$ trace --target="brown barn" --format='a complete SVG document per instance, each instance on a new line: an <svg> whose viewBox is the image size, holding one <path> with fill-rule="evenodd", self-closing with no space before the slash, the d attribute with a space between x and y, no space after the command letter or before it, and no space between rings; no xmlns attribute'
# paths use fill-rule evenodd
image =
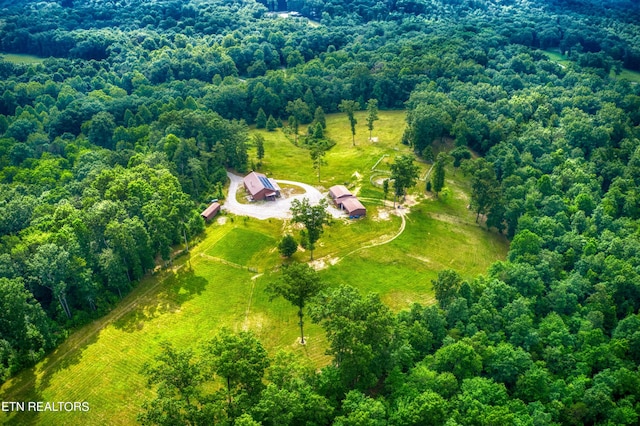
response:
<svg viewBox="0 0 640 426"><path fill-rule="evenodd" d="M221 206L218 202L214 202L209 206L200 214L204 219L208 221L209 220L216 216L219 212L221 208Z"/></svg>
<svg viewBox="0 0 640 426"><path fill-rule="evenodd" d="M267 199L268 200L274 200L280 197L281 189L275 181L276 180L268 178L264 175L256 172L250 172L244 179L244 187L254 201Z"/></svg>
<svg viewBox="0 0 640 426"><path fill-rule="evenodd" d="M329 194L336 206L340 206L342 199L353 197L352 193L343 185L334 185L329 190Z"/></svg>
<svg viewBox="0 0 640 426"><path fill-rule="evenodd" d="M362 203L355 197L348 197L350 198L345 198L341 200L340 205L341 209L347 212L350 218L358 218L366 215L366 209Z"/></svg>
<svg viewBox="0 0 640 426"><path fill-rule="evenodd" d="M214 217L219 213L221 206L218 202L213 202L211 205L200 214L206 221L208 221Z"/></svg>

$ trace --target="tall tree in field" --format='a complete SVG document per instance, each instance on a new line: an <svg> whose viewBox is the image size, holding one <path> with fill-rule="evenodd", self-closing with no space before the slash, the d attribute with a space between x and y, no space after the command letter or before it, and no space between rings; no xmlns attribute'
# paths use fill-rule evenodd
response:
<svg viewBox="0 0 640 426"><path fill-rule="evenodd" d="M256 148L256 156L258 160L258 163L261 164L264 157L265 152L264 151L264 137L260 134L255 133L257 134L253 134L254 144Z"/></svg>
<svg viewBox="0 0 640 426"><path fill-rule="evenodd" d="M298 119L293 115L290 115L288 119L288 124L289 128L293 131L294 135L294 139L296 146L298 141L299 123Z"/></svg>
<svg viewBox="0 0 640 426"><path fill-rule="evenodd" d="M322 128L325 129L326 127L326 119L324 111L322 107L318 106L315 111L314 114L314 121L317 123L321 124Z"/></svg>
<svg viewBox="0 0 640 426"><path fill-rule="evenodd" d="M320 182L320 170L322 166L327 164L324 159L326 152L326 144L321 141L317 141L311 146L310 151L310 155L313 165L313 167L317 174L318 182Z"/></svg>
<svg viewBox="0 0 640 426"><path fill-rule="evenodd" d="M378 114L378 99L370 99L367 103L367 127L370 132L369 140L371 141L372 137L372 131L374 127L374 121L377 121L379 119Z"/></svg>
<svg viewBox="0 0 640 426"><path fill-rule="evenodd" d="M394 208L398 197L406 195L406 189L410 187L414 186L419 176L419 167L414 162L414 157L410 155L404 155L402 156L396 157L395 162L390 166L392 174L391 173L391 178L394 182Z"/></svg>
<svg viewBox="0 0 640 426"><path fill-rule="evenodd" d="M388 195L389 189L389 179L384 179L383 184L383 189L384 201L386 205L386 199Z"/></svg>
<svg viewBox="0 0 640 426"><path fill-rule="evenodd" d="M312 116L309 107L306 102L301 99L297 99L294 101L289 101L286 107L286 111L291 114L294 118L293 122L289 117L290 126L294 131L295 142L297 143L298 139L298 132L300 124L307 124L311 122Z"/></svg>
<svg viewBox="0 0 640 426"><path fill-rule="evenodd" d="M283 267L282 274L280 279L267 285L266 291L270 294L270 298L282 297L293 305L298 308L298 313L300 330L301 344L305 344L303 325L304 309L305 305L311 298L319 293L326 285L321 281L317 272L306 263L294 263L290 265Z"/></svg>
<svg viewBox="0 0 640 426"><path fill-rule="evenodd" d="M346 113L348 117L350 124L352 135L352 143L355 147L355 137L357 120L354 116L355 111L358 109L358 102L351 100L342 100L339 106L339 110Z"/></svg>
<svg viewBox="0 0 640 426"><path fill-rule="evenodd" d="M313 258L313 251L316 243L323 231L323 226L328 223L328 214L326 210L327 206L327 202L324 198L316 206L311 206L307 198L303 198L302 200L293 200L291 204L292 221L296 223L302 223L306 230L311 261Z"/></svg>
<svg viewBox="0 0 640 426"><path fill-rule="evenodd" d="M445 166L447 157L445 153L439 153L434 167L432 182L432 188L438 198L439 192L443 189L445 181Z"/></svg>

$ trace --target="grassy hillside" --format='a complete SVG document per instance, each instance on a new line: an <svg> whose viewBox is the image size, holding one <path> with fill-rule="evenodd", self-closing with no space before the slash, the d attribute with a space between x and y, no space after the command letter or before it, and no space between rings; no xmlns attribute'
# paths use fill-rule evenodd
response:
<svg viewBox="0 0 640 426"><path fill-rule="evenodd" d="M176 345L196 348L223 327L253 330L271 354L280 349L288 349L310 358L320 367L330 361L324 353L326 343L322 329L310 323L304 328L309 341L305 347L299 346L296 310L283 300L269 301L263 289L276 275L281 260L274 246L285 232L299 233L290 223L275 219L261 220L224 215L208 226L201 241L193 247L189 255L175 259L172 269L148 277L109 315L80 329L42 362L7 382L1 389L2 401L89 401L90 412L57 412L25 413L0 419L21 424L133 424L143 401L152 395L139 369L159 351L159 343L168 340ZM423 193L424 182L420 181L400 211L382 202L382 190L371 183L372 168L377 162L376 173L383 173L395 155L410 151L399 143L404 126L404 111L382 112L373 134L379 142L369 142L363 113L357 116L356 147L352 146L348 119L342 114L327 116L328 134L338 143L327 155L320 185L325 188L337 183L345 183L361 195L368 212L367 218L355 221L337 219L326 229L315 252L315 265L329 285L350 284L364 292L375 291L395 310L406 308L413 302L432 303L431 281L441 268L456 268L467 278L483 272L491 262L506 255L507 245L504 239L475 224L475 216L466 209L468 202L468 183L461 174L448 169L447 190L437 200ZM294 145L280 132L263 132L266 141L263 171L277 178L295 180L315 184L317 180L307 151ZM308 261L308 252L297 252L294 260ZM423 175L430 165L421 164Z"/></svg>

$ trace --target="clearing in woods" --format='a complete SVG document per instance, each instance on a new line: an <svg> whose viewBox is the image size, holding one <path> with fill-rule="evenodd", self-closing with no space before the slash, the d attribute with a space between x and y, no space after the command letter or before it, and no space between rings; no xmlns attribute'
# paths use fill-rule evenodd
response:
<svg viewBox="0 0 640 426"><path fill-rule="evenodd" d="M286 349L310 358L318 367L327 364L325 335L322 329L308 321L304 329L309 341L305 346L299 345L296 309L283 299L270 300L264 291L266 284L278 276L278 268L282 261L275 245L286 232L298 237L300 228L280 219L258 219L225 214L208 225L205 233L188 254L175 259L171 268L147 277L110 313L72 333L69 338L37 365L18 374L3 385L0 396L3 401L87 401L91 411L2 413L0 421L21 424L112 424L134 424L143 402L154 394L139 370L159 352L161 341L196 350L223 326L236 330L248 329L254 332L271 354L280 349ZM319 240L314 256L323 279L333 286L349 284L365 292L377 292L394 311L408 308L414 302L433 303L431 281L442 268L454 268L467 278L483 273L492 262L505 257L508 248L506 239L475 224L475 215L468 210L469 183L462 173L447 169L447 187L438 200L424 193L425 181L419 181L402 209L395 210L390 202L384 203L382 188L371 183L372 167L376 165L375 172L385 173L396 155L411 152L400 141L404 126L405 111L381 111L373 132L378 142L370 142L364 112L357 113L356 147L352 146L348 120L344 114L327 115L327 133L337 144L327 153L319 184L307 150L295 146L280 132L259 131L265 138L265 157L260 171L276 178L309 183L324 192L333 184L345 184L360 197L367 210L367 216L361 220L334 219ZM309 252L299 251L292 258L296 261L309 261ZM422 177L430 165L419 161Z"/></svg>

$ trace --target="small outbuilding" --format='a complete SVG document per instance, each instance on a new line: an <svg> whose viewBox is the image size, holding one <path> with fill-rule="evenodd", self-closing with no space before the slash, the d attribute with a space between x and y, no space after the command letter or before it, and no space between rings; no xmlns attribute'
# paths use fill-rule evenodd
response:
<svg viewBox="0 0 640 426"><path fill-rule="evenodd" d="M253 171L244 178L244 187L254 201L265 200L263 199L272 200L281 197L281 189L274 179L268 178L263 174Z"/></svg>
<svg viewBox="0 0 640 426"><path fill-rule="evenodd" d="M362 203L355 197L348 197L350 198L345 198L341 200L340 205L341 209L347 212L348 216L351 218L358 218L366 215L366 209Z"/></svg>
<svg viewBox="0 0 640 426"><path fill-rule="evenodd" d="M348 198L353 197L353 194L343 185L336 185L329 188L329 195L333 201L335 205L339 207L341 203L341 200Z"/></svg>
<svg viewBox="0 0 640 426"><path fill-rule="evenodd" d="M213 202L206 208L200 215L207 221L211 220L214 217L219 213L221 206L218 202Z"/></svg>

